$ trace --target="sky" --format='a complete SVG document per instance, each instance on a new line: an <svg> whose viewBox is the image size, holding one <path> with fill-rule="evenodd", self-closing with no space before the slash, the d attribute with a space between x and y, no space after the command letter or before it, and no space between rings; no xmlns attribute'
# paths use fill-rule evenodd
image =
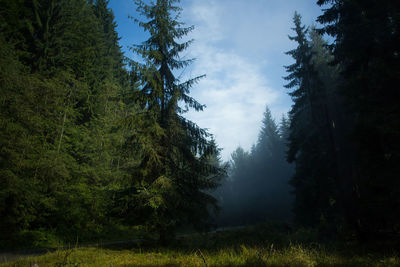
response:
<svg viewBox="0 0 400 267"><path fill-rule="evenodd" d="M193 44L180 56L185 59L196 58L195 63L176 74L182 80L205 74L205 78L192 87L190 95L207 107L203 112L187 112L186 117L212 133L221 150L221 156L224 161L229 160L232 152L239 146L246 150L250 150L252 145L256 144L266 104L279 124L282 115L288 112L292 103L282 77L287 75L283 66L293 64L293 61L285 52L295 48L296 44L288 39L288 35L293 35L292 20L295 10L302 15L304 24L311 26L322 12L315 0L181 0L182 11L180 20L188 26L194 25L194 30L188 35L188 39L194 39ZM148 36L129 16L140 19L133 0L110 0L109 7L113 10L117 24L117 30L121 38L120 45L128 58L139 60L127 47L145 41Z"/></svg>

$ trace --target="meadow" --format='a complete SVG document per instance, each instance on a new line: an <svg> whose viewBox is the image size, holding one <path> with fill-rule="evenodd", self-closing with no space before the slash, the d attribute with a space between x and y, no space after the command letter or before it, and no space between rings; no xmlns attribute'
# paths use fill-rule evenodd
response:
<svg viewBox="0 0 400 267"><path fill-rule="evenodd" d="M400 266L400 258L397 253L394 245L387 245L376 248L373 244L363 245L350 240L339 243L335 242L316 242L315 232L311 230L301 229L294 231L281 224L273 224L269 223L240 229L232 229L205 234L192 234L179 237L167 247L158 246L155 241L145 241L107 246L81 247L76 247L69 249L61 249L39 256L28 257L5 263L4 266L135 266L149 267L154 266L299 266Z"/></svg>

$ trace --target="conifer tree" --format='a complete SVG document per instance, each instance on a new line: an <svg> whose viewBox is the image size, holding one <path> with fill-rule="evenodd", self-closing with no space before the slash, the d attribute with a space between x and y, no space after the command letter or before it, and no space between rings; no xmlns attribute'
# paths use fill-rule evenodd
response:
<svg viewBox="0 0 400 267"><path fill-rule="evenodd" d="M205 107L189 96L190 89L202 76L182 82L174 75L176 71L190 64L193 60L182 60L179 55L189 46L192 41L178 42L194 28L185 26L178 21L181 8L175 5L179 1L173 0L158 0L154 3L147 4L143 1L136 1L137 9L147 20L143 22L136 20L142 28L150 34L149 39L140 45L134 45L133 50L141 56L146 63L139 68L142 78L142 85L139 95L139 102L143 108L142 133L136 137L142 152L139 167L140 172L135 172L136 200L143 204L141 214L147 214L147 224L159 233L161 242L165 243L173 234L176 226L183 223L189 223L200 228L207 221L209 206L216 205L215 199L205 191L217 186L222 170L209 162L209 155L215 154L216 150L215 144L208 140L209 135L206 130L200 128L194 123L186 119L183 115L190 107L200 112Z"/></svg>
<svg viewBox="0 0 400 267"><path fill-rule="evenodd" d="M122 58L111 14L103 5L103 13L110 16L106 23L96 15L94 6L83 0L42 0L22 1L3 1L0 11L1 31L1 62L5 64L1 66L0 74L2 79L0 113L2 127L0 131L2 151L0 153L1 163L0 168L2 188L0 194L0 215L5 219L0 222L0 228L12 236L19 232L40 231L50 231L65 238L100 230L105 220L106 206L109 202L105 189L112 177L117 177L115 170L118 156L114 144L121 134L111 131L122 118L120 105L116 102L120 93L123 79ZM103 26L107 25L114 38L110 40Z"/></svg>
<svg viewBox="0 0 400 267"><path fill-rule="evenodd" d="M400 222L399 212L393 212L400 203L399 192L399 137L399 119L400 115L398 102L399 94L398 86L400 65L399 53L400 41L399 35L400 29L399 22L400 6L398 1L384 0L385 1L340 0L336 1L318 0L319 5L327 4L329 6L317 20L324 25L323 32L331 35L336 41L331 45L334 55L334 62L340 66L341 72L338 94L344 99L344 108L348 114L349 121L346 125L348 151L349 157L343 157L348 163L345 167L343 189L346 193L346 208L345 217L348 224L358 231L359 237L368 238L373 238L384 233L393 233Z"/></svg>
<svg viewBox="0 0 400 267"><path fill-rule="evenodd" d="M279 126L279 133L284 145L286 146L288 141L290 128L290 122L286 115L284 113L281 118L281 120Z"/></svg>
<svg viewBox="0 0 400 267"><path fill-rule="evenodd" d="M284 78L290 82L285 87L294 90L290 94L294 103L289 113L290 121L288 161L296 163L296 170L291 182L294 188L295 201L294 206L295 219L298 223L315 226L322 224L335 213L336 206L332 204L339 200L336 194L336 183L335 146L333 149L330 141L330 128L332 124L327 107L326 88L321 79L321 75L316 68L315 60L317 53L313 50L315 38L310 42L307 38L308 29L301 25L301 16L295 12L294 20L296 36L288 38L297 42L297 48L286 53L294 58L295 63L286 67L289 76Z"/></svg>
<svg viewBox="0 0 400 267"><path fill-rule="evenodd" d="M271 112L267 105L262 122L262 126L261 130L259 134L256 150L260 150L260 153L264 154L263 158L266 159L267 157L272 158L275 154L279 153L280 148L280 140L279 131L274 119L273 120Z"/></svg>
<svg viewBox="0 0 400 267"><path fill-rule="evenodd" d="M270 110L267 105L265 110L259 137L257 142L253 147L250 152L246 152L239 146L232 154L231 167L229 172L229 176L218 191L218 196L222 204L222 210L219 219L219 223L225 225L235 225L252 224L268 220L291 220L292 216L291 212L292 198L290 194L291 189L289 183L289 181L293 173L293 166L287 162L285 157L286 147L286 142L273 118Z"/></svg>

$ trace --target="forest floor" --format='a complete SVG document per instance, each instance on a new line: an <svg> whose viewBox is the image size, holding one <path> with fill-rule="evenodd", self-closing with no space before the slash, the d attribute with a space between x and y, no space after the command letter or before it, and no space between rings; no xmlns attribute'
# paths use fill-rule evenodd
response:
<svg viewBox="0 0 400 267"><path fill-rule="evenodd" d="M286 225L269 223L260 225L242 228L232 228L228 230L215 231L204 234L193 234L181 235L167 247L158 246L154 241L148 241L117 243L94 247L79 247L55 250L39 256L31 256L7 262L3 266L138 266L146 267L157 266L304 266L400 266L400 256L394 248L387 247L378 249L368 246L361 246L349 241L345 244L321 243L315 242L315 233L310 230L302 230L292 231Z"/></svg>

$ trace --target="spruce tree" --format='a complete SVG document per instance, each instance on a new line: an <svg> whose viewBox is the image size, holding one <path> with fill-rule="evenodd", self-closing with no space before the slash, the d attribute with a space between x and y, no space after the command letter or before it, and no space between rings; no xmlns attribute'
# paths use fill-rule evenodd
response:
<svg viewBox="0 0 400 267"><path fill-rule="evenodd" d="M266 220L275 220L288 221L292 219L291 208L292 203L291 190L289 181L293 173L293 166L286 161L285 152L287 148L285 140L282 136L275 121L272 117L271 112L267 106L265 110L260 131L258 140L249 153L238 147L232 154L231 167L229 172L229 176L218 191L218 196L221 200L222 210L219 219L219 223L225 225L235 225L252 224L262 222ZM287 122L284 123L288 127Z"/></svg>
<svg viewBox="0 0 400 267"><path fill-rule="evenodd" d="M279 132L281 139L282 140L284 145L286 146L288 141L290 129L290 122L286 115L284 113L281 118L281 120L279 126Z"/></svg>
<svg viewBox="0 0 400 267"><path fill-rule="evenodd" d="M149 39L141 44L133 46L133 50L141 56L145 62L139 69L142 77L142 84L138 98L143 110L142 116L143 120L141 136L136 136L142 152L138 171L134 172L133 178L137 192L135 196L143 208L140 214L145 214L150 229L154 229L159 233L161 242L165 243L174 233L176 226L186 223L201 228L208 219L209 208L216 205L216 200L205 191L216 187L223 170L209 161L209 155L215 154L216 150L215 144L208 139L209 133L184 117L184 113L190 108L200 111L205 107L189 96L190 89L202 76L182 82L175 76L176 71L189 65L193 60L182 60L179 55L189 46L192 41L178 42L194 28L184 27L184 23L178 21L181 8L175 5L179 1L173 0L158 0L154 3L147 4L143 1L136 1L137 9L147 20L143 22L136 20L142 28L150 34Z"/></svg>
<svg viewBox="0 0 400 267"><path fill-rule="evenodd" d="M274 155L279 153L280 147L280 140L279 131L274 119L273 120L271 112L267 105L262 122L262 126L261 130L259 134L256 150L260 150L260 153L264 154L264 158L269 158L274 157Z"/></svg>
<svg viewBox="0 0 400 267"><path fill-rule="evenodd" d="M122 56L118 46L115 25L109 12L103 5L103 13L110 18L105 22L95 15L95 7L84 0L44 0L22 1L3 1L0 11L1 31L1 63L0 75L2 82L0 107L1 127L0 178L3 186L0 193L0 214L4 219L0 224L1 230L6 230L7 235L15 236L18 232L41 231L51 231L63 238L81 236L91 232L99 231L107 219L105 215L109 199L105 189L114 179L123 176L116 171L118 155L116 148L121 143L120 131L115 131L118 121L122 120L123 106L117 102L122 90ZM105 33L110 31L114 35L111 41ZM103 26L108 25L107 31ZM113 51L112 56L107 53Z"/></svg>
<svg viewBox="0 0 400 267"><path fill-rule="evenodd" d="M329 113L326 107L326 88L316 67L315 60L316 55L313 49L314 44L307 39L308 30L301 23L301 16L295 12L294 20L296 36L288 38L297 42L297 48L286 53L294 58L295 63L286 67L289 76L284 78L290 82L285 86L293 90L289 93L294 103L289 113L290 119L289 148L287 156L289 162L294 162L296 166L295 173L291 181L294 191L295 199L294 206L295 220L301 224L314 226L324 224L327 219L331 219L336 208L331 205L337 200L336 187L335 148L331 149L329 137L331 122L327 117Z"/></svg>
<svg viewBox="0 0 400 267"><path fill-rule="evenodd" d="M400 216L396 210L400 202L399 181L398 177L400 172L398 161L400 153L399 138L399 120L400 114L398 102L399 94L398 85L400 81L399 75L400 65L399 53L400 41L399 35L400 29L399 22L400 6L398 1L386 0L382 1L362 0L339 1L318 0L319 5L327 4L329 6L317 20L324 25L322 31L332 36L336 41L331 45L334 55L334 62L340 66L341 71L339 89L339 94L344 100L344 107L349 115L349 123L345 124L348 135L347 141L351 157L344 158L350 163L346 165L345 179L346 205L346 220L351 227L357 230L360 237L373 238L384 233L395 233L400 221Z"/></svg>

